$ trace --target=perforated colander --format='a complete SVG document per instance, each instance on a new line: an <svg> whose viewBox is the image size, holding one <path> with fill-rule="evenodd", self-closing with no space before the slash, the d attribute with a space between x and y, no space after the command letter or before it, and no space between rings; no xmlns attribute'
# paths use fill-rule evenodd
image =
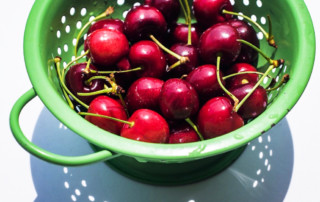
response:
<svg viewBox="0 0 320 202"><path fill-rule="evenodd" d="M227 134L216 138L199 142L173 145L146 143L123 138L105 131L88 122L71 109L66 102L61 91L55 68L52 64L48 66L48 61L56 56L60 56L64 65L73 59L73 52L77 34L83 25L94 16L98 15L110 5L115 7L115 11L111 16L123 19L132 5L142 3L130 0L36 0L31 11L25 28L24 45L25 64L33 87L18 100L12 110L10 118L11 129L16 139L22 147L32 154L48 162L64 165L82 165L107 160L111 166L126 174L149 182L162 183L168 182L173 184L178 181L183 183L204 178L219 171L233 161L241 152L247 143L258 137L280 121L290 110L304 91L312 71L315 54L315 39L312 21L303 0L239 0L231 1L235 11L240 11L259 23L267 30L267 14L272 18L273 33L279 48L275 49L267 44L262 33L258 33L261 49L268 55L272 56L276 59L285 58L285 64L280 68L274 69L270 75L278 81L285 74L290 74L290 81L280 88L268 94L269 104L267 109L259 116L243 127ZM83 156L64 156L52 153L36 146L25 137L19 126L19 116L23 106L37 95L54 116L70 129L99 149L90 154ZM263 68L266 64L263 58L259 58L257 67ZM270 80L266 79L263 85L268 85ZM84 48L80 45L80 50Z"/></svg>

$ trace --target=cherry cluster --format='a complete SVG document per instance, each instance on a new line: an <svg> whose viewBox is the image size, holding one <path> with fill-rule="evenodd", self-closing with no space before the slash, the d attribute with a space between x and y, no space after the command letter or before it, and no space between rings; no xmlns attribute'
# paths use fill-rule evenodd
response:
<svg viewBox="0 0 320 202"><path fill-rule="evenodd" d="M105 12L83 26L78 36L75 48L75 59L63 68L60 67L61 58L55 57L56 65L61 85L67 101L71 107L77 109L78 113L91 123L114 134L140 141L158 143L182 143L199 141L216 137L240 128L248 121L260 115L267 107L267 92L280 86L265 88L261 86L262 81L269 76L269 72L283 64L284 60L274 60L264 54L259 48L259 41L252 23L262 32L270 45L277 48L271 32L271 25L267 34L258 24L242 14L233 12L233 8L229 0L193 0L192 11L187 0L145 0L144 4L132 7L128 12L124 20L112 17L113 7L107 8ZM270 65L265 72L259 72L256 67L258 54L262 55ZM77 56L79 39L85 34L83 55ZM177 20L182 12L185 20ZM85 62L78 62L81 58L86 58ZM288 75L282 80L287 81Z"/></svg>

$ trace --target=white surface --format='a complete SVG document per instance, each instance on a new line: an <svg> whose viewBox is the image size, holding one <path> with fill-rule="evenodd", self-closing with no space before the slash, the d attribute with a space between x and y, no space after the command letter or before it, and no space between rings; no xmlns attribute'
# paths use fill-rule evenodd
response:
<svg viewBox="0 0 320 202"><path fill-rule="evenodd" d="M308 86L298 103L282 122L260 138L252 142L241 157L229 168L213 178L191 185L176 187L158 187L137 183L121 176L111 170L102 163L77 168L52 165L32 157L18 145L11 134L8 117L13 104L18 98L31 87L24 65L22 48L24 27L27 17L34 0L21 0L17 1L6 1L5 5L1 7L0 18L2 30L0 34L1 45L0 53L1 59L2 87L1 102L2 110L1 115L0 157L1 161L0 184L0 201L106 201L110 202L125 201L181 201L185 202L222 201L298 201L320 201L319 191L320 174L319 151L320 133L317 126L320 122L318 115L320 113L319 102L320 71L318 67L320 63L319 55L316 59L312 76ZM25 107L21 115L21 126L25 134L36 143L54 151L64 152L68 154L85 154L91 151L86 142L65 128L46 110L37 97ZM317 8L316 1L305 0L314 21L315 30L319 39L320 35L319 25L320 14ZM41 135L47 135L45 140Z"/></svg>

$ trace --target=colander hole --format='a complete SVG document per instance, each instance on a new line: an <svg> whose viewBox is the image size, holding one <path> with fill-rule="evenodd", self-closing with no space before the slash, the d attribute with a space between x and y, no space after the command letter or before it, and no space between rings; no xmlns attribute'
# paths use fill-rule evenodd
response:
<svg viewBox="0 0 320 202"><path fill-rule="evenodd" d="M269 164L267 168L267 171L270 171L271 169L271 164Z"/></svg>
<svg viewBox="0 0 320 202"><path fill-rule="evenodd" d="M63 62L63 67L66 67L67 65L67 63L65 62Z"/></svg>
<svg viewBox="0 0 320 202"><path fill-rule="evenodd" d="M235 1L234 0L230 0L231 5L235 5Z"/></svg>
<svg viewBox="0 0 320 202"><path fill-rule="evenodd" d="M139 6L142 4L140 2L136 2L132 5L134 6L132 7Z"/></svg>
<svg viewBox="0 0 320 202"><path fill-rule="evenodd" d="M243 0L243 4L246 6L250 5L249 4L249 0Z"/></svg>
<svg viewBox="0 0 320 202"><path fill-rule="evenodd" d="M126 18L126 16L129 11L128 9L128 11L124 11L123 14L123 18Z"/></svg>
<svg viewBox="0 0 320 202"><path fill-rule="evenodd" d="M251 15L251 19L256 22L257 20L257 19L256 15Z"/></svg>
<svg viewBox="0 0 320 202"><path fill-rule="evenodd" d="M117 0L117 4L121 6L122 5L123 5L125 1L123 0Z"/></svg>
<svg viewBox="0 0 320 202"><path fill-rule="evenodd" d="M265 17L261 17L260 20L261 24L266 24L266 18Z"/></svg>
<svg viewBox="0 0 320 202"><path fill-rule="evenodd" d="M63 25L66 21L66 16L62 16L61 21Z"/></svg>
<svg viewBox="0 0 320 202"><path fill-rule="evenodd" d="M257 35L258 39L260 40L264 39L262 38L264 37L262 32L258 32Z"/></svg>
<svg viewBox="0 0 320 202"><path fill-rule="evenodd" d="M70 26L68 24L65 29L66 33L70 33Z"/></svg>
<svg viewBox="0 0 320 202"><path fill-rule="evenodd" d="M254 188L258 186L258 181L256 179L253 183L252 187L253 185L253 189Z"/></svg>
<svg viewBox="0 0 320 202"><path fill-rule="evenodd" d="M264 165L267 166L268 164L268 159L265 159Z"/></svg>
<svg viewBox="0 0 320 202"><path fill-rule="evenodd" d="M262 7L262 1L261 0L257 0L256 4L257 4L258 7Z"/></svg>
<svg viewBox="0 0 320 202"><path fill-rule="evenodd" d="M64 183L65 188L68 189L69 189L70 186L68 182L66 180Z"/></svg>
<svg viewBox="0 0 320 202"><path fill-rule="evenodd" d="M67 52L68 52L68 45L66 44L64 44L64 51Z"/></svg>
<svg viewBox="0 0 320 202"><path fill-rule="evenodd" d="M75 60L75 56L72 56L71 59L71 61Z"/></svg>
<svg viewBox="0 0 320 202"><path fill-rule="evenodd" d="M287 70L287 66L284 66L283 70L284 74Z"/></svg>
<svg viewBox="0 0 320 202"><path fill-rule="evenodd" d="M89 201L95 201L95 197L91 195L88 196Z"/></svg>
<svg viewBox="0 0 320 202"><path fill-rule="evenodd" d="M75 13L75 8L73 6L70 10L70 14L72 17Z"/></svg>
<svg viewBox="0 0 320 202"><path fill-rule="evenodd" d="M94 20L95 16L90 16L89 21L90 21Z"/></svg>
<svg viewBox="0 0 320 202"><path fill-rule="evenodd" d="M82 22L80 21L79 20L76 24L77 29L81 29L82 27Z"/></svg>
<svg viewBox="0 0 320 202"><path fill-rule="evenodd" d="M257 175L260 175L261 173L261 169L258 169L257 171Z"/></svg>
<svg viewBox="0 0 320 202"><path fill-rule="evenodd" d="M58 55L61 55L61 51L62 52L60 47L58 47L57 50Z"/></svg>
<svg viewBox="0 0 320 202"><path fill-rule="evenodd" d="M272 72L275 73L276 71L275 67L273 70L272 68Z"/></svg>
<svg viewBox="0 0 320 202"><path fill-rule="evenodd" d="M87 12L87 9L86 8L82 8L80 12L81 16L85 16Z"/></svg>
<svg viewBox="0 0 320 202"><path fill-rule="evenodd" d="M268 80L268 78L266 76L263 81L264 84L267 84Z"/></svg>
<svg viewBox="0 0 320 202"><path fill-rule="evenodd" d="M273 150L269 150L269 156L272 156L273 154Z"/></svg>
<svg viewBox="0 0 320 202"><path fill-rule="evenodd" d="M75 37L72 42L73 46L75 46L77 41L77 39Z"/></svg>
<svg viewBox="0 0 320 202"><path fill-rule="evenodd" d="M71 195L72 202L73 201L77 201L76 196L75 195Z"/></svg>
<svg viewBox="0 0 320 202"><path fill-rule="evenodd" d="M273 94L269 94L268 99L269 100L271 100L273 96Z"/></svg>
<svg viewBox="0 0 320 202"><path fill-rule="evenodd" d="M78 197L79 195L80 197L81 193L79 189L75 189L75 193Z"/></svg>
<svg viewBox="0 0 320 202"><path fill-rule="evenodd" d="M251 148L253 152L256 148L256 147L254 144Z"/></svg>
<svg viewBox="0 0 320 202"><path fill-rule="evenodd" d="M56 36L57 34L57 38L60 38L61 37L61 33L60 30L58 30Z"/></svg>
<svg viewBox="0 0 320 202"><path fill-rule="evenodd" d="M238 16L238 17L239 20L243 20L244 18L240 16ZM243 15L243 13L241 12L238 13L241 15Z"/></svg>
<svg viewBox="0 0 320 202"><path fill-rule="evenodd" d="M259 158L262 159L264 155L263 152L259 152Z"/></svg>

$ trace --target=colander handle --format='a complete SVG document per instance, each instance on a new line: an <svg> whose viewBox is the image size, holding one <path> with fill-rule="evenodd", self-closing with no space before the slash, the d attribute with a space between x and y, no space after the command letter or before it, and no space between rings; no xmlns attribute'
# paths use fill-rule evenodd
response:
<svg viewBox="0 0 320 202"><path fill-rule="evenodd" d="M18 143L27 151L33 155L39 158L52 163L67 166L75 166L89 164L114 158L118 156L117 154L113 155L110 151L104 150L98 151L98 152L86 155L80 156L65 156L57 154L52 153L41 148L34 144L26 138L21 129L19 122L19 117L22 110L24 106L36 96L36 91L32 88L24 94L17 100L12 109L10 115L10 127L13 134Z"/></svg>

